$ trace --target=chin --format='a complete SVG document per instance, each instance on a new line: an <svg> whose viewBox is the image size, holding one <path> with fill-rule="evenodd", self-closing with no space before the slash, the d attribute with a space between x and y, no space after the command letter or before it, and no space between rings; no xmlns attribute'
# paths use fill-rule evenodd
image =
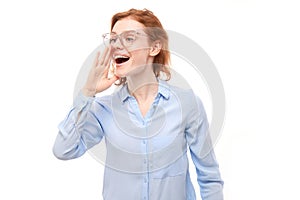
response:
<svg viewBox="0 0 300 200"><path fill-rule="evenodd" d="M121 72L116 72L115 75L120 78L125 78L126 76L126 74Z"/></svg>
<svg viewBox="0 0 300 200"><path fill-rule="evenodd" d="M115 72L116 76L123 78L128 76L136 74L139 71L139 67L136 67L132 61L131 59L126 62L120 64L116 64Z"/></svg>
<svg viewBox="0 0 300 200"><path fill-rule="evenodd" d="M128 68L130 68L130 66L124 65L118 65L120 66L116 66L115 73L116 76L123 78L127 76L128 72Z"/></svg>

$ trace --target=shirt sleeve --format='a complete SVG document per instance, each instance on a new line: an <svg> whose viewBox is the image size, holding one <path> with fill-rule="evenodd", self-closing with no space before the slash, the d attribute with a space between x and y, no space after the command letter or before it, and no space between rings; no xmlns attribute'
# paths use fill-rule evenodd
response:
<svg viewBox="0 0 300 200"><path fill-rule="evenodd" d="M200 191L202 200L223 200L223 182L220 175L219 168L214 152L213 147L208 128L208 122L206 114L202 103L199 97L195 96L195 102L197 109L191 110L190 114L189 121L185 130L186 136L190 151L193 162L196 168L197 176L197 181L200 187Z"/></svg>
<svg viewBox="0 0 300 200"><path fill-rule="evenodd" d="M80 92L78 96L75 98L74 103L72 108L66 117L58 126L59 131L54 144L53 148L53 152L55 156L59 159L65 160L72 159L79 157L84 154L87 150L95 145L100 142L104 135L103 130L101 124L94 113L96 112L95 109L96 105L94 97L86 97Z"/></svg>

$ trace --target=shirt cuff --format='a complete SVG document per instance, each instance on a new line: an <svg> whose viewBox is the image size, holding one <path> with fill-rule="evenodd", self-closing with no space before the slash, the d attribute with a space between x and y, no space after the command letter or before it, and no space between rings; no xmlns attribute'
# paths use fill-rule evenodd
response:
<svg viewBox="0 0 300 200"><path fill-rule="evenodd" d="M79 111L83 110L86 106L90 104L94 101L95 97L90 97L86 96L81 92L83 91L80 91L75 99L74 98L73 107L78 111Z"/></svg>

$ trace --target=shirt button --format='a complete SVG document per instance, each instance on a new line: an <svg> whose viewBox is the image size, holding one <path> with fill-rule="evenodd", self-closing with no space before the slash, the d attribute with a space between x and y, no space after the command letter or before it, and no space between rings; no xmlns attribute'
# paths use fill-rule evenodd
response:
<svg viewBox="0 0 300 200"><path fill-rule="evenodd" d="M143 144L146 144L146 142L147 141L143 140Z"/></svg>

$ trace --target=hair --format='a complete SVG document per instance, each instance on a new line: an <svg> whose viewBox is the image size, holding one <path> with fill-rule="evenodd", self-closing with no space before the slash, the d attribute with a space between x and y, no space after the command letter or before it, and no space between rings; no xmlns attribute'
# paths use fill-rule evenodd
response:
<svg viewBox="0 0 300 200"><path fill-rule="evenodd" d="M160 21L153 13L153 12L147 9L140 10L134 9L130 9L130 10L123 12L116 13L112 18L111 23L111 32L116 22L125 18L129 18L134 20L142 24L146 27L145 31L149 38L149 42L153 42L157 40L160 40L162 46L160 52L154 57L153 66L153 71L156 77L161 77L161 71L165 76L165 80L170 80L171 76L170 67L169 69L170 61L170 57L167 32L164 29ZM120 79L118 85L124 84L126 81L126 77Z"/></svg>

